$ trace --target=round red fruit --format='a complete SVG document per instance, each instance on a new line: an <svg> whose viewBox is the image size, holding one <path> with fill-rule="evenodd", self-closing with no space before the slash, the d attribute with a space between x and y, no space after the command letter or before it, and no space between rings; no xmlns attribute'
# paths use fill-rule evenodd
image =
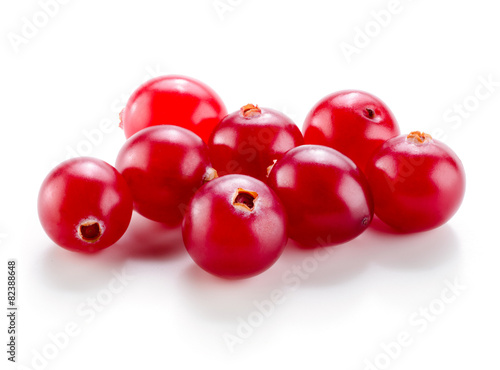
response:
<svg viewBox="0 0 500 370"><path fill-rule="evenodd" d="M202 139L192 132L181 127L168 125L163 125L146 128L128 139L119 152L116 162L116 167L122 174L129 186L133 197L135 210L147 218L173 226L179 225L190 199L202 184L216 176L216 172L211 167L209 159L208 149Z"/></svg>
<svg viewBox="0 0 500 370"><path fill-rule="evenodd" d="M286 219L285 211L280 201L271 189L261 181L244 175L227 175L211 181L202 187L193 198L184 219L182 227L183 240L188 252L193 259L201 268L214 275L225 278L246 278L261 273L270 267L280 256L287 242Z"/></svg>
<svg viewBox="0 0 500 370"><path fill-rule="evenodd" d="M227 113L225 106L219 96L208 86L201 82L191 78L173 75L155 78L143 84L132 94L120 116L123 129L127 138L147 127L166 124L180 126L194 132L207 143L210 134L215 126Z"/></svg>
<svg viewBox="0 0 500 370"><path fill-rule="evenodd" d="M91 253L107 248L119 240L128 227L132 214L132 197L125 181L118 171L102 160L84 157L80 157L63 162L51 171L43 182L38 195L38 210L39 218L43 228L49 237L58 245L72 251Z"/></svg>
<svg viewBox="0 0 500 370"><path fill-rule="evenodd" d="M269 167L289 150L304 143L302 135L299 129L292 120L283 114L275 110L267 108L260 108L252 104L244 105L239 111L227 115L216 127L209 140L210 157L215 169L222 175L229 174L243 174L254 177L262 181L266 181Z"/></svg>
<svg viewBox="0 0 500 370"><path fill-rule="evenodd" d="M284 204L288 218L289 237L306 247L323 246L342 243L354 238L364 231L371 222L373 215L373 208L371 196L366 180L361 172L351 160L339 152L331 148L317 145L304 145L291 150L280 160L276 163L269 175L269 184Z"/></svg>
<svg viewBox="0 0 500 370"><path fill-rule="evenodd" d="M402 135L391 139L384 143L367 164L366 174L372 190L375 204L375 214L383 221L397 230L405 232L414 232L427 230L440 226L449 220L459 208L465 192L465 175L463 165L455 153L445 144L422 132L416 131L406 135Z"/></svg>
<svg viewBox="0 0 500 370"><path fill-rule="evenodd" d="M391 111L380 99L366 92L353 90L347 90L334 93L323 98L315 105L306 118L303 129L305 144L315 144L328 146L339 151L353 160L360 169L364 171L367 161L376 149L387 140L400 134L399 127L395 118Z"/></svg>

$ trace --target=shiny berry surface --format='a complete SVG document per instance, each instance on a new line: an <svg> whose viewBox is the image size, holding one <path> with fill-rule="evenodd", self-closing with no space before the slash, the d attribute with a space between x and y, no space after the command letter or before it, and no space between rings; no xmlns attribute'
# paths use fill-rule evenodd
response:
<svg viewBox="0 0 500 370"><path fill-rule="evenodd" d="M397 230L408 232L422 231L434 228L443 224L451 218L459 208L465 193L465 175L463 165L455 153L446 145L427 134L416 131L406 135L402 135L387 141L374 155L367 166L366 173L374 198L376 215L383 221Z"/></svg>
<svg viewBox="0 0 500 370"><path fill-rule="evenodd" d="M116 162L116 167L122 174L129 186L133 197L135 210L142 215L152 220L165 223L172 226L180 224L184 212L190 199L201 185L214 175L209 159L208 150L203 140L192 132L181 127L168 125L162 125L147 128L139 132L128 139L119 152Z"/></svg>
<svg viewBox="0 0 500 370"><path fill-rule="evenodd" d="M42 183L38 197L38 215L43 228L49 237L58 245L72 251L91 253L99 251L110 246L119 240L128 228L132 214L132 197L125 181L118 171L102 160L85 157L80 157L63 162L51 171Z"/></svg>
<svg viewBox="0 0 500 370"><path fill-rule="evenodd" d="M225 278L246 278L261 273L270 267L280 256L287 242L286 219L285 211L281 203L272 190L261 181L244 175L227 175L211 181L203 186L196 194L192 200L183 222L182 229L183 238L187 251L193 259L201 268L214 275Z"/></svg>
<svg viewBox="0 0 500 370"><path fill-rule="evenodd" d="M398 135L400 131L396 119L386 104L373 95L362 91L352 90L347 90L330 94L319 101L307 115L303 128L305 144L316 144L328 146L337 150L344 154L354 161L359 168L363 171L368 160L375 150L387 140Z"/></svg>
<svg viewBox="0 0 500 370"><path fill-rule="evenodd" d="M127 138L147 127L166 124L179 126L191 130L207 142L209 136L215 126L227 113L225 106L220 97L206 84L188 77L173 75L169 75L152 79L141 86L132 94L120 116L123 129Z"/></svg>
<svg viewBox="0 0 500 370"><path fill-rule="evenodd" d="M279 161L275 165L269 174L269 185L276 193L284 204L288 218L289 237L306 247L310 247L342 243L354 238L364 231L371 222L373 214L373 208L371 196L366 180L361 172L351 160L336 150L324 146L314 145L304 145L291 150Z"/></svg>
<svg viewBox="0 0 500 370"><path fill-rule="evenodd" d="M220 175L231 174L245 174L266 182L268 167L281 158L288 150L303 144L303 138L299 129L292 120L283 114L275 110L267 108L260 108L249 103L238 111L226 116L215 128L209 142L209 146L212 163Z"/></svg>

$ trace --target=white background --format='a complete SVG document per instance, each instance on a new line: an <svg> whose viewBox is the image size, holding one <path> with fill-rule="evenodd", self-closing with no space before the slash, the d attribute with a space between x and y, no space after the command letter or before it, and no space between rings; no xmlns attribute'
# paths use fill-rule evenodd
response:
<svg viewBox="0 0 500 370"><path fill-rule="evenodd" d="M165 368L256 369L366 369L366 360L389 369L499 368L499 295L498 190L500 63L498 8L492 0L457 1L403 0L394 8L389 1L307 1L221 0L218 13L212 1L68 1L44 17L40 3L32 1L3 1L0 7L0 105L1 115L0 154L0 277L0 353L1 369L7 362L6 278L8 258L18 260L18 363L30 369L148 369ZM414 235L392 235L372 227L355 241L333 248L328 258L314 265L314 254L290 248L268 272L245 281L226 281L209 276L194 265L183 248L178 231L159 234L161 227L136 216L128 232L119 243L98 255L82 256L56 247L43 232L36 215L37 190L48 171L75 150L112 162L125 139L118 125L118 113L133 89L150 77L170 73L189 75L207 83L221 95L230 112L250 102L284 111L300 125L314 103L328 93L347 88L362 89L377 95L391 107L403 131L423 130L442 138L461 157L467 173L467 191L462 207L448 224L433 231ZM269 301L275 288L284 292L283 303L270 308L264 320L254 304ZM225 332L237 336L240 329L245 337L230 350L224 339ZM349 59L342 51L342 42L359 48ZM403 332L409 336L403 349L393 344ZM69 324L77 333L66 341L61 334ZM310 270L301 279L293 272L296 265ZM117 282L114 274L123 272L134 279ZM453 282L461 286L455 294L445 289ZM89 144L85 133L93 132L95 144ZM390 18L373 15L392 10ZM424 320L420 310L429 310L431 316ZM248 318L255 328L243 330ZM371 34L364 41L358 30ZM36 21L35 30L24 24ZM92 299L100 306L90 309ZM51 337L59 338L59 349ZM103 133L102 125L112 128Z"/></svg>

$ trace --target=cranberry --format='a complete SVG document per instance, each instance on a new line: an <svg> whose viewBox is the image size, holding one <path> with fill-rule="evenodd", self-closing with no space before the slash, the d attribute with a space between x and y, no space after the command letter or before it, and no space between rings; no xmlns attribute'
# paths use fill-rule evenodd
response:
<svg viewBox="0 0 500 370"><path fill-rule="evenodd" d="M217 175L211 167L209 159L208 149L202 139L192 132L181 127L169 125L161 125L144 129L129 138L119 152L116 162L116 167L122 174L130 187L133 197L135 210L142 215L152 220L161 222L173 226L181 223L183 214L191 197L202 184Z"/></svg>
<svg viewBox="0 0 500 370"><path fill-rule="evenodd" d="M372 201L367 182L363 175L351 160L339 152L331 148L317 145L304 145L290 150L283 158L276 163L269 175L269 184L283 202L288 216L289 237L295 240L304 246L311 247L329 244L338 244L352 239L364 231L372 220L373 212Z"/></svg>
<svg viewBox="0 0 500 370"><path fill-rule="evenodd" d="M228 113L225 106L219 96L209 87L203 83L194 79L182 76L170 75L152 79L141 86L132 94L120 116L123 129L127 138L146 127L165 124L176 125L189 129L198 135L206 142L215 125Z"/></svg>
<svg viewBox="0 0 500 370"><path fill-rule="evenodd" d="M227 175L211 181L202 187L193 198L184 219L182 227L183 240L189 254L198 265L209 273L226 278L246 278L260 273L269 268L280 256L287 242L286 217L284 209L280 201L270 188L259 180L243 175Z"/></svg>
<svg viewBox="0 0 500 370"><path fill-rule="evenodd" d="M275 110L267 108L260 108L249 103L238 111L226 116L215 128L209 140L209 146L212 163L220 175L231 174L245 174L266 182L268 167L278 160L290 149L303 144L303 137L296 124L283 114Z"/></svg>
<svg viewBox="0 0 500 370"><path fill-rule="evenodd" d="M465 190L465 174L461 161L453 151L443 143L422 132L416 131L407 135L402 135L389 140L381 146L368 163L366 172L374 198L376 215L383 221L397 230L408 232L422 231L437 227L449 220L458 209L462 201Z"/></svg>
<svg viewBox="0 0 500 370"><path fill-rule="evenodd" d="M40 188L38 199L38 213L41 224L48 236L58 245L69 250L89 253L98 251L110 246L119 240L129 225L132 214L132 197L125 181L118 171L105 162L94 158L81 157L63 162L51 171L45 179Z"/></svg>
<svg viewBox="0 0 500 370"><path fill-rule="evenodd" d="M316 144L328 146L339 151L353 160L363 172L369 158L377 148L387 140L398 135L400 131L396 120L389 108L378 98L368 93L354 90L347 90L334 93L323 98L315 105L306 118L303 129L305 144Z"/></svg>

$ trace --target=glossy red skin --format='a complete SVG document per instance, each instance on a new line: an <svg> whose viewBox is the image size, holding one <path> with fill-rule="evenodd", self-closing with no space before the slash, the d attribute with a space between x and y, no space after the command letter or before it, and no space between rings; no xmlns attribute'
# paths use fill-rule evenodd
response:
<svg viewBox="0 0 500 370"><path fill-rule="evenodd" d="M179 225L190 199L202 184L205 173L211 168L209 158L208 149L202 139L192 132L181 127L169 125L162 125L147 128L139 132L128 139L119 152L116 162L116 167L124 177L128 184L134 200L134 209L146 218L173 226Z"/></svg>
<svg viewBox="0 0 500 370"><path fill-rule="evenodd" d="M277 197L269 187L259 180L243 175L228 175L211 181L203 186L193 198L183 221L182 232L184 243L189 254L198 265L209 273L220 277L234 279L245 278L256 275L268 269L278 258L281 254L287 241L286 220L285 210ZM233 198L239 188L256 192L258 196L254 203L255 207L252 211L233 205Z"/></svg>
<svg viewBox="0 0 500 370"><path fill-rule="evenodd" d="M367 162L375 150L387 140L400 134L399 127L395 118L391 111L380 99L366 92L354 90L345 90L328 95L319 101L307 115L303 128L305 143L323 145L336 149L353 160L363 173ZM375 113L372 119L368 116L367 107Z"/></svg>
<svg viewBox="0 0 500 370"><path fill-rule="evenodd" d="M43 228L47 234L55 243L64 248L72 251L90 253L99 251L110 246L119 240L128 227L132 214L132 197L125 181L118 171L104 161L95 158L82 157L64 161L51 171L47 176L41 186L38 197L38 215ZM88 242L78 236L78 230L80 223L85 220L98 220L104 227L101 237L96 242Z"/></svg>
<svg viewBox="0 0 500 370"><path fill-rule="evenodd" d="M206 142L215 126L227 113L226 107L219 96L207 85L189 77L170 75L155 78L141 85L130 97L121 115L122 127L127 138L147 127L166 124L180 126L194 132Z"/></svg>
<svg viewBox="0 0 500 370"><path fill-rule="evenodd" d="M212 163L220 175L231 174L243 174L254 177L263 181L267 181L267 168L280 158L289 150L304 143L300 130L293 121L280 112L267 108L260 108L262 112L259 116L245 117L238 111L227 115L215 128L209 140L210 155Z"/></svg>
<svg viewBox="0 0 500 370"><path fill-rule="evenodd" d="M428 230L442 225L453 216L461 204L465 190L465 173L461 161L453 151L443 143L433 138L431 142L418 145L408 141L405 134L389 140L380 147L367 165L366 174L372 190L375 204L375 213L380 219L397 230L405 232L414 232Z"/></svg>
<svg viewBox="0 0 500 370"><path fill-rule="evenodd" d="M322 246L343 243L356 237L366 229L373 217L373 203L367 182L363 175L351 160L336 150L324 146L312 145L305 145L290 150L273 168L269 176L269 185L276 193L284 204L287 213L289 236L303 246L310 247Z"/></svg>

